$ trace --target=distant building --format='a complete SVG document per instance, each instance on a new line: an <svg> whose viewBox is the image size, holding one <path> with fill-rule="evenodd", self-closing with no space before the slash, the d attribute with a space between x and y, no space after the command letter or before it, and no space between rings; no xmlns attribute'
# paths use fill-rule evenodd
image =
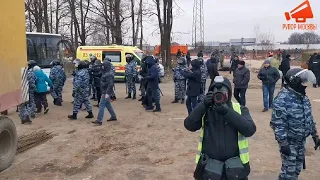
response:
<svg viewBox="0 0 320 180"><path fill-rule="evenodd" d="M255 45L256 43L256 38L243 38L239 39L230 39L230 45L239 46L246 46Z"/></svg>

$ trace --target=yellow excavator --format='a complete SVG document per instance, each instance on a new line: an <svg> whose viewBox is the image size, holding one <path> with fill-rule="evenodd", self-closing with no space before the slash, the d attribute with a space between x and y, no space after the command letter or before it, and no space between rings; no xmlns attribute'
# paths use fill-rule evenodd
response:
<svg viewBox="0 0 320 180"><path fill-rule="evenodd" d="M21 104L28 100L28 87L26 77L27 53L26 48L26 43L25 10L24 0L13 0L9 1L5 0L0 0L0 7L4 7L0 12L0 85L0 112L4 112ZM17 134L15 125L12 120L5 116L0 116L0 171L1 171L7 168L11 165L17 150Z"/></svg>

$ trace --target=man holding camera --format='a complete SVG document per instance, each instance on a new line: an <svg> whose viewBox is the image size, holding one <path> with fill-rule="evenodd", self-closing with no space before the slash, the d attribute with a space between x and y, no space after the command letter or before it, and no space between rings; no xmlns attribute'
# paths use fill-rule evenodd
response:
<svg viewBox="0 0 320 180"><path fill-rule="evenodd" d="M253 135L256 131L256 127L247 108L231 101L232 95L231 82L226 78L221 76L217 76L212 83L206 96L203 103L199 104L184 121L184 125L187 130L194 132L201 129L200 140L198 147L198 152L196 158L197 167L194 173L194 178L197 180L205 180L209 179L220 180L246 180L250 172L248 144L247 138Z"/></svg>

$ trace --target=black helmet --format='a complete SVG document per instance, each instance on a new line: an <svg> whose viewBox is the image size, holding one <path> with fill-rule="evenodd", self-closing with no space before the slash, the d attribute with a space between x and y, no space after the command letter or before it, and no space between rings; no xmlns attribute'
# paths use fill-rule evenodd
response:
<svg viewBox="0 0 320 180"><path fill-rule="evenodd" d="M95 65L101 65L102 64L100 60L97 59L95 62Z"/></svg>
<svg viewBox="0 0 320 180"><path fill-rule="evenodd" d="M34 60L29 60L28 63L28 69L32 68L37 65L37 62Z"/></svg>
<svg viewBox="0 0 320 180"><path fill-rule="evenodd" d="M61 65L60 61L58 60L54 60L49 64L53 66L60 65Z"/></svg>
<svg viewBox="0 0 320 180"><path fill-rule="evenodd" d="M87 64L85 61L80 61L78 65L78 69L83 69L87 68L88 65Z"/></svg>
<svg viewBox="0 0 320 180"><path fill-rule="evenodd" d="M284 77L285 82L293 89L296 90L296 88L302 86L300 85L305 84L308 82L315 84L316 82L317 81L315 76L312 71L306 69L298 68L292 68L294 69L290 69Z"/></svg>
<svg viewBox="0 0 320 180"><path fill-rule="evenodd" d="M90 66L90 62L87 60L82 61L85 63L85 68L89 68Z"/></svg>
<svg viewBox="0 0 320 180"><path fill-rule="evenodd" d="M185 65L186 63L186 61L184 57L180 57L177 62L178 64Z"/></svg>
<svg viewBox="0 0 320 180"><path fill-rule="evenodd" d="M106 58L105 56L104 61L108 61L111 62L111 59L107 57Z"/></svg>
<svg viewBox="0 0 320 180"><path fill-rule="evenodd" d="M93 64L97 59L98 58L94 55L91 55L93 56L90 56L90 60Z"/></svg>

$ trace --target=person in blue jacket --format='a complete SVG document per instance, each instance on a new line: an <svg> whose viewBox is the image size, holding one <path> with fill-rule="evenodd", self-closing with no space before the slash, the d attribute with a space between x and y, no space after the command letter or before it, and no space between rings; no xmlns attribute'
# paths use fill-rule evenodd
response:
<svg viewBox="0 0 320 180"><path fill-rule="evenodd" d="M152 56L146 59L146 63L148 68L148 72L146 77L142 79L146 79L147 81L147 93L148 105L146 108L147 111L160 112L161 112L160 102L160 98L159 79L159 75L158 70L155 59ZM154 103L157 109L154 109L153 105L153 101Z"/></svg>
<svg viewBox="0 0 320 180"><path fill-rule="evenodd" d="M42 111L42 105L44 109L44 114L47 114L49 110L48 108L48 104L46 96L48 85L47 87L47 83L52 90L53 88L53 84L51 80L48 77L41 69L39 66L35 66L33 69L34 73L36 77L36 84L35 101L36 103L37 113L41 113Z"/></svg>

